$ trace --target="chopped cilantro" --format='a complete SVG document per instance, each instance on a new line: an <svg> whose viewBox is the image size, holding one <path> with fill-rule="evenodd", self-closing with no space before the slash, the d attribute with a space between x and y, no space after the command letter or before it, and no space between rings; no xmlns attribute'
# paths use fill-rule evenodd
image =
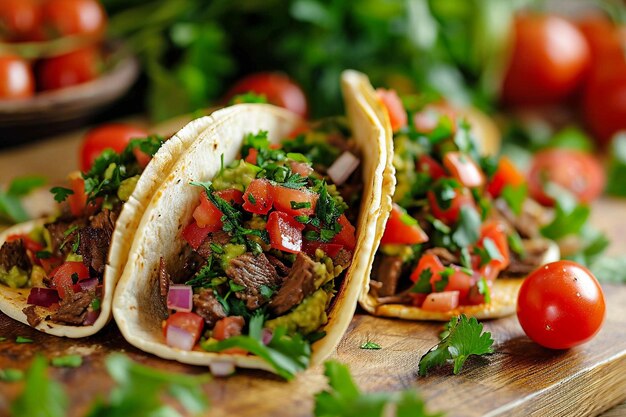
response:
<svg viewBox="0 0 626 417"><path fill-rule="evenodd" d="M487 281L485 277L481 277L481 278L477 283L478 290L480 294L484 296L484 303L488 305L491 301L491 297L490 288Z"/></svg>
<svg viewBox="0 0 626 417"><path fill-rule="evenodd" d="M49 378L47 374L47 363L45 358L41 356L36 356L25 374L25 384L24 389L11 405L11 414L15 416L32 417L38 416L55 417L63 417L67 416L68 400L61 384Z"/></svg>
<svg viewBox="0 0 626 417"><path fill-rule="evenodd" d="M419 293L428 294L432 292L432 286L430 281L433 274L431 268L426 268L422 270L417 281L411 290L411 292L415 293Z"/></svg>
<svg viewBox="0 0 626 417"><path fill-rule="evenodd" d="M292 209L296 210L306 208L311 208L311 202L302 202L290 201L290 205Z"/></svg>
<svg viewBox="0 0 626 417"><path fill-rule="evenodd" d="M558 239L573 234L578 234L587 221L590 214L590 208L589 206L578 203L572 194L555 184L549 183L546 186L546 192L555 199L555 204L554 217L552 221L541 229L541 233L546 237L550 239Z"/></svg>
<svg viewBox="0 0 626 417"><path fill-rule="evenodd" d="M436 367L441 366L451 361L453 364L453 373L458 374L461 370L464 363L471 355L482 355L494 352L491 346L494 342L489 332L483 332L483 325L474 318L469 319L464 315L452 318L449 323L449 333L441 341L420 359L419 366L419 375L424 376L431 370Z"/></svg>
<svg viewBox="0 0 626 417"><path fill-rule="evenodd" d="M54 196L54 200L59 203L60 203L66 200L68 196L73 195L74 191L68 188L62 187L57 186L50 189L50 191Z"/></svg>
<svg viewBox="0 0 626 417"><path fill-rule="evenodd" d="M78 273L75 272L71 274L71 276L72 284L76 285L78 283L79 279Z"/></svg>
<svg viewBox="0 0 626 417"><path fill-rule="evenodd" d="M521 213L523 204L526 199L528 193L526 184L522 184L515 186L508 184L502 189L501 195L502 197L514 214L519 216Z"/></svg>
<svg viewBox="0 0 626 417"><path fill-rule="evenodd" d="M42 251L37 251L35 254L36 258L41 259L49 259L52 255L50 251L44 250L40 250Z"/></svg>
<svg viewBox="0 0 626 417"><path fill-rule="evenodd" d="M310 221L310 217L305 215L300 215L294 217L296 221L297 221L304 224L308 223Z"/></svg>
<svg viewBox="0 0 626 417"><path fill-rule="evenodd" d="M437 204L442 210L446 210L450 208L453 200L457 195L457 191L460 187L460 185L455 179L449 178L439 179L436 183L433 190L435 195Z"/></svg>
<svg viewBox="0 0 626 417"><path fill-rule="evenodd" d="M99 311L101 307L101 302L100 298L97 297L93 299L93 300L91 303L91 307L93 311Z"/></svg>
<svg viewBox="0 0 626 417"><path fill-rule="evenodd" d="M378 350L382 349L381 345L375 342L368 340L360 345L360 349L369 350Z"/></svg>
<svg viewBox="0 0 626 417"><path fill-rule="evenodd" d="M456 272L454 268L450 267L446 267L444 270L439 273L439 275L441 279L435 281L434 284L434 290L437 292L443 292L448 283L451 276Z"/></svg>
<svg viewBox="0 0 626 417"><path fill-rule="evenodd" d="M228 282L230 290L230 291L234 292L238 292L243 290L246 288L245 286L236 284L234 281L230 280Z"/></svg>
<svg viewBox="0 0 626 417"><path fill-rule="evenodd" d="M431 216L430 215L429 220L437 231L447 234L451 233L451 228L440 220Z"/></svg>
<svg viewBox="0 0 626 417"><path fill-rule="evenodd" d="M16 343L21 343L19 344L26 343L33 343L33 340L29 338L21 336L17 336L15 340Z"/></svg>
<svg viewBox="0 0 626 417"><path fill-rule="evenodd" d="M224 250L222 246L214 243L210 243L210 247L212 252L218 254L224 254Z"/></svg>
<svg viewBox="0 0 626 417"><path fill-rule="evenodd" d="M21 370L12 368L9 368L5 369L0 369L0 381L7 382L13 382L20 381L24 379L24 372Z"/></svg>
<svg viewBox="0 0 626 417"><path fill-rule="evenodd" d="M264 297L266 299L270 299L274 293L274 290L270 287L266 285L262 285L259 287L259 291L263 298Z"/></svg>
<svg viewBox="0 0 626 417"><path fill-rule="evenodd" d="M526 256L525 249L521 238L517 231L513 231L512 233L507 236L507 241L510 249L522 259Z"/></svg>
<svg viewBox="0 0 626 417"><path fill-rule="evenodd" d="M256 205L256 199L252 193L249 193L247 196L250 203L250 204L255 205Z"/></svg>
<svg viewBox="0 0 626 417"><path fill-rule="evenodd" d="M480 235L480 231L482 222L480 216L472 206L468 205L465 205L460 208L459 219L456 228L451 236L453 242L459 247L465 247L474 244L478 239Z"/></svg>
<svg viewBox="0 0 626 417"><path fill-rule="evenodd" d="M247 103L268 103L267 96L263 94L259 94L250 91L243 94L236 95L230 100L229 105Z"/></svg>
<svg viewBox="0 0 626 417"><path fill-rule="evenodd" d="M471 256L468 248L464 246L461 250L461 254L460 258L461 264L464 267L468 269L472 269L472 265Z"/></svg>
<svg viewBox="0 0 626 417"><path fill-rule="evenodd" d="M57 367L76 368L81 366L83 362L82 356L77 354L72 354L74 355L69 355L52 358L50 362L52 366Z"/></svg>

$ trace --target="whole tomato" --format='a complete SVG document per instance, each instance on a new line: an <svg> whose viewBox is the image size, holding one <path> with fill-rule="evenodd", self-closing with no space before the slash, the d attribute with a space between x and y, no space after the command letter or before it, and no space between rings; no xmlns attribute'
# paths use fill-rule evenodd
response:
<svg viewBox="0 0 626 417"><path fill-rule="evenodd" d="M16 56L0 56L0 99L11 99L31 97L34 93L35 85L31 68L28 62Z"/></svg>
<svg viewBox="0 0 626 417"><path fill-rule="evenodd" d="M558 102L570 95L583 79L590 60L589 48L583 35L573 24L562 18L553 15L521 14L516 17L514 27L515 38L508 68L503 83L502 98L505 103L513 105L534 105Z"/></svg>
<svg viewBox="0 0 626 417"><path fill-rule="evenodd" d="M46 0L42 7L44 24L47 30L55 37L61 37L71 35L93 35L97 37L101 36L106 28L107 18L106 14L102 6L98 0Z"/></svg>
<svg viewBox="0 0 626 417"><path fill-rule="evenodd" d="M37 75L39 86L42 90L54 90L68 87L90 81L98 77L101 58L98 50L94 47L87 47L62 55L42 60L38 68Z"/></svg>
<svg viewBox="0 0 626 417"><path fill-rule="evenodd" d="M517 314L520 324L527 335L538 344L551 349L566 349L583 343L591 339L601 328L605 315L605 302L602 290L598 282L591 272L582 266L571 261L557 261L541 267L532 273L524 280L518 296Z"/></svg>
<svg viewBox="0 0 626 417"><path fill-rule="evenodd" d="M106 149L111 149L119 153L127 146L131 139L138 138L143 138L148 136L148 132L141 128L126 124L108 124L97 127L89 131L85 136L81 145L80 152L80 165L81 171L85 172L89 170L97 157Z"/></svg>
<svg viewBox="0 0 626 417"><path fill-rule="evenodd" d="M551 182L562 187L575 195L580 202L587 203L593 201L602 193L605 183L605 176L603 168L593 156L580 151L565 149L547 149L534 155L528 174L528 187L530 196L542 204L549 206L554 204L553 198L547 194L545 188L547 182Z"/></svg>
<svg viewBox="0 0 626 417"><path fill-rule="evenodd" d="M226 101L230 100L234 96L248 92L253 92L261 95L265 95L269 103L285 108L301 116L306 118L308 111L308 107L306 97L301 87L286 75L280 73L268 72L262 72L249 75L237 82L229 91L226 95Z"/></svg>
<svg viewBox="0 0 626 417"><path fill-rule="evenodd" d="M40 27L41 17L41 11L38 2L34 0L0 0L0 38L11 42L39 40L37 34Z"/></svg>

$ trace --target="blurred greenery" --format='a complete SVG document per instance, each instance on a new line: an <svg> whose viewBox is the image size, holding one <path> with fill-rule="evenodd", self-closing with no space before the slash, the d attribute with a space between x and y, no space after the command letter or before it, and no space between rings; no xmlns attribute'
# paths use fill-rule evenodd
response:
<svg viewBox="0 0 626 417"><path fill-rule="evenodd" d="M472 102L483 108L490 108L496 96L513 11L534 0L237 0L102 0L110 16L110 36L126 39L141 59L148 82L147 107L153 119L160 120L215 103L235 80L246 73L269 70L281 70L292 76L307 91L313 116L322 116L338 112L341 108L339 77L342 69L353 68L366 72L375 84L393 87L403 92L418 91L441 94L458 103Z"/></svg>

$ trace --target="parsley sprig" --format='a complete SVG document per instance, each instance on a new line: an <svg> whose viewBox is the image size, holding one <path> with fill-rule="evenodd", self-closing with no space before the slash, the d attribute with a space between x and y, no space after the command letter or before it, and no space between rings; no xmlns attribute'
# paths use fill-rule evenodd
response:
<svg viewBox="0 0 626 417"><path fill-rule="evenodd" d="M419 364L419 375L424 376L434 368L444 365L449 362L453 362L453 373L458 374L461 370L466 360L472 355L481 355L493 353L492 345L494 341L491 337L491 333L487 332L483 332L483 324L479 323L476 318L468 318L464 315L457 317L453 317L447 325L441 341L427 353L421 357Z"/></svg>

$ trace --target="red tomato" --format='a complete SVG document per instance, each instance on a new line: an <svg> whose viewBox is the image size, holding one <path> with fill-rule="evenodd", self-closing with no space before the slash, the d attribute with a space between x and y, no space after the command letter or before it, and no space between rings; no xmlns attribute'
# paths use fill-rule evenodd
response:
<svg viewBox="0 0 626 417"><path fill-rule="evenodd" d="M90 169L97 157L106 149L111 149L118 153L122 152L132 139L139 138L144 138L148 136L148 132L141 128L130 125L117 123L107 124L96 127L87 132L82 142L80 150L80 163L81 171L86 172ZM139 161L139 157L143 158L150 157L137 148L135 155Z"/></svg>
<svg viewBox="0 0 626 417"><path fill-rule="evenodd" d="M197 224L201 228L205 228L212 232L217 231L222 229L223 223L221 219L223 214L208 198L205 191L200 193L200 203L193 212L193 216Z"/></svg>
<svg viewBox="0 0 626 417"><path fill-rule="evenodd" d="M268 217L267 224L267 228L270 238L270 243L273 248L292 253L297 253L301 251L302 245L302 230L304 229L304 225L293 219L293 217L285 213L277 211L273 211Z"/></svg>
<svg viewBox="0 0 626 417"><path fill-rule="evenodd" d="M52 286L57 289L59 296L63 299L68 295L67 291L71 288L77 290L74 286L77 282L85 279L89 279L89 269L81 262L66 261L50 273L50 277L52 281Z"/></svg>
<svg viewBox="0 0 626 417"><path fill-rule="evenodd" d="M280 73L273 73L264 72L249 75L237 82L229 91L226 96L226 102L235 96L248 92L253 92L266 97L269 103L285 108L305 118L307 117L308 111L308 107L306 97L300 86L287 76Z"/></svg>
<svg viewBox="0 0 626 417"><path fill-rule="evenodd" d="M589 270L571 261L557 261L541 267L532 273L524 280L518 296L517 315L520 323L526 334L533 340L542 346L554 349L566 349L588 341L598 332L604 320L605 312L605 302L602 290L598 282Z"/></svg>
<svg viewBox="0 0 626 417"><path fill-rule="evenodd" d="M483 225L480 239L477 244L477 247L484 248L485 239L490 239L495 245L502 258L500 259L493 259L482 268L480 272L487 280L495 279L498 273L507 267L510 262L510 254L506 230L503 224L499 222L493 221Z"/></svg>
<svg viewBox="0 0 626 417"><path fill-rule="evenodd" d="M468 294L466 302L469 305L478 305L486 303L485 297L486 298L485 294L480 292L477 282L473 282L472 286L471 286ZM490 292L493 285L493 280L486 280L487 285Z"/></svg>
<svg viewBox="0 0 626 417"><path fill-rule="evenodd" d="M275 209L293 216L299 216L301 215L310 216L314 214L319 195L304 189L301 190L289 188L278 185L271 186L271 190L273 203ZM294 208L292 203L296 205L301 204L307 205L306 207L298 208Z"/></svg>
<svg viewBox="0 0 626 417"><path fill-rule="evenodd" d="M506 185L510 185L516 187L525 183L526 181L524 176L517 168L509 158L502 156L498 163L498 167L493 177L487 186L487 191L491 196L495 198L499 197L502 191Z"/></svg>
<svg viewBox="0 0 626 417"><path fill-rule="evenodd" d="M251 164L255 165L257 164L258 150L254 148L250 148L248 152L248 154L245 159L245 161Z"/></svg>
<svg viewBox="0 0 626 417"><path fill-rule="evenodd" d="M69 35L93 35L99 37L103 34L106 26L107 18L106 14L102 6L98 0L46 0L43 5L43 15L44 21L50 31L57 37L61 37Z"/></svg>
<svg viewBox="0 0 626 417"><path fill-rule="evenodd" d="M289 164L292 171L297 174L305 178L312 174L314 170L313 169L309 164L303 162L299 162L291 161Z"/></svg>
<svg viewBox="0 0 626 417"><path fill-rule="evenodd" d="M331 243L343 245L347 250L353 251L356 245L356 241L355 228L350 222L344 214L339 217L338 222L342 227L341 231L336 235L334 237Z"/></svg>
<svg viewBox="0 0 626 417"><path fill-rule="evenodd" d="M579 151L567 149L547 149L534 155L528 175L528 185L530 196L542 204L550 206L554 204L554 200L544 190L546 182L552 182L572 192L581 202L588 203L594 200L602 193L605 182L605 175L601 165L593 156Z"/></svg>
<svg viewBox="0 0 626 417"><path fill-rule="evenodd" d="M240 205L244 203L243 196L244 193L242 191L235 189L224 189L226 190L221 190L214 193L217 196L221 198L231 204L231 205L236 204Z"/></svg>
<svg viewBox="0 0 626 417"><path fill-rule="evenodd" d="M485 177L481 169L472 158L465 154L460 152L447 152L444 157L443 163L446 168L454 178L458 180L461 184L467 187L481 187L485 182Z"/></svg>
<svg viewBox="0 0 626 417"><path fill-rule="evenodd" d="M516 17L514 29L515 39L508 68L503 82L502 97L506 103L514 105L531 105L558 102L572 93L582 80L590 62L590 54L589 47L583 35L573 24L558 16L537 14L521 14Z"/></svg>
<svg viewBox="0 0 626 417"><path fill-rule="evenodd" d="M443 290L447 292L454 291L458 292L459 303L463 304L467 301L466 299L471 287L473 283L472 276L462 271L458 268L455 268L455 272L449 276L447 285Z"/></svg>
<svg viewBox="0 0 626 417"><path fill-rule="evenodd" d="M405 210L396 204L394 203L381 240L381 244L403 244L410 245L422 243L428 241L428 237L414 218L407 214Z"/></svg>
<svg viewBox="0 0 626 417"><path fill-rule="evenodd" d="M582 108L584 119L589 128L601 144L608 144L616 132L626 129L626 87L626 62L622 61L615 64L611 63L607 70L600 76L591 77L584 91L582 103Z"/></svg>
<svg viewBox="0 0 626 417"><path fill-rule="evenodd" d="M336 256L343 247L343 245L334 243L325 243L317 241L311 241L305 240L303 243L302 251L309 255L313 258L317 249L321 249L327 255L332 258Z"/></svg>
<svg viewBox="0 0 626 417"><path fill-rule="evenodd" d="M32 71L27 61L15 56L0 56L0 100L9 99L27 98L33 96L35 89Z"/></svg>
<svg viewBox="0 0 626 417"><path fill-rule="evenodd" d="M424 154L419 157L416 168L417 168L417 171L426 173L435 180L446 176L445 170L436 160L429 156Z"/></svg>
<svg viewBox="0 0 626 417"><path fill-rule="evenodd" d="M249 212L259 214L267 214L272 207L273 203L272 185L265 179L255 179L248 186L243 196L244 201L243 206L244 209Z"/></svg>
<svg viewBox="0 0 626 417"><path fill-rule="evenodd" d="M585 14L582 19L575 22L577 26L586 39L590 49L591 58L590 77L602 76L602 72L611 71L611 67L615 67L624 62L623 46L626 39L626 29L617 25L605 16L596 14Z"/></svg>
<svg viewBox="0 0 626 417"><path fill-rule="evenodd" d="M442 292L432 293L427 295L421 306L421 308L428 311L447 312L454 309L458 307L459 303L459 291L446 291Z"/></svg>
<svg viewBox="0 0 626 417"><path fill-rule="evenodd" d="M213 330L212 337L218 340L224 340L234 336L240 336L245 322L242 316L229 316L217 321Z"/></svg>
<svg viewBox="0 0 626 417"><path fill-rule="evenodd" d="M10 242L21 239L25 249L33 253L44 250L44 245L36 241L27 235L23 234L15 234L13 235L9 235L6 239L7 242Z"/></svg>
<svg viewBox="0 0 626 417"><path fill-rule="evenodd" d="M410 275L410 279L414 282L418 281L423 271L429 269L432 275L431 278L431 284L434 283L439 275L445 268L437 256L432 254L426 253L420 259L416 267Z"/></svg>
<svg viewBox="0 0 626 417"><path fill-rule="evenodd" d="M80 175L70 177L70 187L74 193L67 197L67 201L70 208L71 214L76 217L80 217L83 213L85 209L87 202L87 196L84 189L85 185L84 180Z"/></svg>
<svg viewBox="0 0 626 417"><path fill-rule="evenodd" d="M186 350L191 350L199 340L204 326L204 319L195 313L189 312L176 312L168 317L163 327L163 332L167 344L168 334L171 328L177 328L187 333L190 340L181 341L179 340L172 340L174 343L174 347L183 348Z"/></svg>
<svg viewBox="0 0 626 417"><path fill-rule="evenodd" d="M88 47L71 52L64 55L43 59L40 64L37 76L39 85L42 90L52 90L64 88L90 81L96 78L99 74L100 58L99 51L93 47Z"/></svg>
<svg viewBox="0 0 626 417"><path fill-rule="evenodd" d="M387 110L393 132L397 131L407 125L407 114L402 102L395 90L388 90L380 88L376 90L379 99Z"/></svg>
<svg viewBox="0 0 626 417"><path fill-rule="evenodd" d="M203 228L199 227L195 221L193 221L183 230L182 235L184 239L188 242L193 249L198 249L204 241L208 235L208 234L212 232L212 228L208 227Z"/></svg>
<svg viewBox="0 0 626 417"><path fill-rule="evenodd" d="M460 208L465 205L470 205L474 206L474 200L467 188L458 188L453 191L455 191L455 195L451 201L449 207L445 209L441 208L438 203L434 191L428 191L427 195L431 211L436 218L447 224L454 224L458 219Z"/></svg>
<svg viewBox="0 0 626 417"><path fill-rule="evenodd" d="M0 3L0 38L11 42L20 41L38 40L35 35L40 25L41 17L41 12L38 3L34 0L2 0Z"/></svg>

